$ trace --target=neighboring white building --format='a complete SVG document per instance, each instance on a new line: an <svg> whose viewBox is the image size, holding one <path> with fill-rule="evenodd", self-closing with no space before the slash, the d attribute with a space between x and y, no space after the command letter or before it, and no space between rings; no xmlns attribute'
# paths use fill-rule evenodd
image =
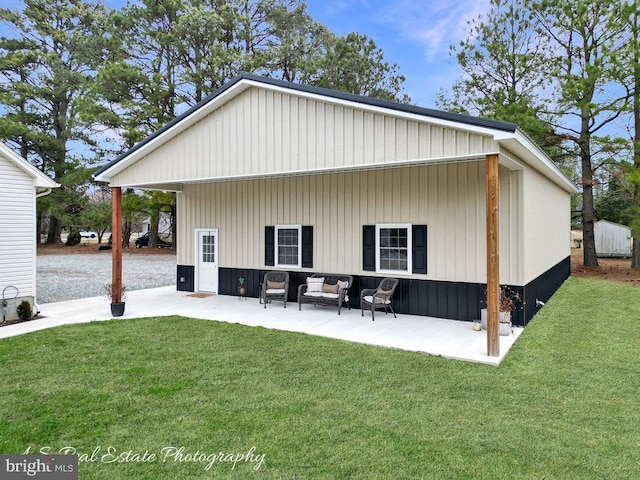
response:
<svg viewBox="0 0 640 480"><path fill-rule="evenodd" d="M630 257L632 249L632 237L631 228L627 226L604 220L601 220L594 223L594 232L596 252L598 257Z"/></svg>
<svg viewBox="0 0 640 480"><path fill-rule="evenodd" d="M160 212L160 219L158 227L158 231L159 235L164 236L171 235L171 217L169 213L165 212ZM141 229L140 231L140 235L144 234L150 231L151 224L150 221L150 217L146 217L140 224Z"/></svg>
<svg viewBox="0 0 640 480"><path fill-rule="evenodd" d="M287 270L291 276L290 300L295 301L297 288L312 271L354 275L351 307L358 307L360 289L376 287L382 278L390 275L401 280L393 302L397 312L462 320L480 319L480 305L487 280L486 211L488 157L499 156L500 282L519 292L526 303L515 322L525 325L537 311L536 300L546 301L570 274L570 197L578 190L559 168L514 124L449 113L246 74L242 74L97 172L94 177L115 187L176 191L177 195L177 290L235 294L238 277L247 277L249 295L256 296L265 270Z"/></svg>
<svg viewBox="0 0 640 480"><path fill-rule="evenodd" d="M15 311L17 305L24 299L34 305L36 297L36 198L50 193L51 189L60 186L42 173L4 144L0 143L0 313L0 321L17 319Z"/></svg>

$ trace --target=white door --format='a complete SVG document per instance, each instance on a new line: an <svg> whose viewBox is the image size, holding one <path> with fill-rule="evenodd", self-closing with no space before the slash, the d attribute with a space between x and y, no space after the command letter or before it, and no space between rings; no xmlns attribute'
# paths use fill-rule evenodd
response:
<svg viewBox="0 0 640 480"><path fill-rule="evenodd" d="M197 281L196 290L202 292L207 292L218 293L218 232L216 228L210 230L196 230L197 244Z"/></svg>

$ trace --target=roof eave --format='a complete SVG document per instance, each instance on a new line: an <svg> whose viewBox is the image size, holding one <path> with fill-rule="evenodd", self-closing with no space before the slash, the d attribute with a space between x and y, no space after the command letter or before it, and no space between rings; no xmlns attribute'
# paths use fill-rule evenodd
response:
<svg viewBox="0 0 640 480"><path fill-rule="evenodd" d="M539 171L570 194L578 193L579 189L553 161L548 157L544 151L533 142L520 128L516 128L515 132L511 134L505 133L497 133L494 137L495 141L512 151L519 156L535 169Z"/></svg>
<svg viewBox="0 0 640 480"><path fill-rule="evenodd" d="M10 148L3 143L0 142L0 154L16 165L20 169L33 178L33 186L36 188L56 188L61 186L53 180L16 153Z"/></svg>

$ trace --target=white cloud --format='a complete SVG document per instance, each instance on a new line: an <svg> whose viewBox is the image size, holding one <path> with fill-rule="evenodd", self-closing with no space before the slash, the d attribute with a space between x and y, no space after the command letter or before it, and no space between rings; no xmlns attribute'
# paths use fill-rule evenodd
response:
<svg viewBox="0 0 640 480"><path fill-rule="evenodd" d="M489 11L490 7L490 0L461 0L454 2L447 0L422 1L418 2L406 0L386 3L384 8L379 11L377 21L392 26L404 37L421 45L426 60L445 57L451 44L456 44L467 37L468 26L467 22Z"/></svg>
<svg viewBox="0 0 640 480"><path fill-rule="evenodd" d="M468 36L468 22L490 11L490 0L381 0L307 0L311 11L318 16L318 20L326 23L333 31L340 32L359 31L374 39L377 45L384 50L385 60L400 65L400 71L406 78L405 89L415 103L424 106L434 106L437 91L450 87L458 78L460 74L456 61L449 56L449 45L456 45Z"/></svg>

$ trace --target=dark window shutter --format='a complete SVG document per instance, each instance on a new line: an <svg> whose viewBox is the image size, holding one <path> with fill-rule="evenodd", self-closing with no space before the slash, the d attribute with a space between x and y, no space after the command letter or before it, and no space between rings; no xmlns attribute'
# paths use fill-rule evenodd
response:
<svg viewBox="0 0 640 480"><path fill-rule="evenodd" d="M265 265L270 266L274 266L275 248L275 226L265 226Z"/></svg>
<svg viewBox="0 0 640 480"><path fill-rule="evenodd" d="M412 267L413 273L426 274L427 272L427 225L413 225L412 240Z"/></svg>
<svg viewBox="0 0 640 480"><path fill-rule="evenodd" d="M363 225L363 271L375 271L375 257L375 225Z"/></svg>
<svg viewBox="0 0 640 480"><path fill-rule="evenodd" d="M313 268L313 226L302 226L302 268Z"/></svg>

